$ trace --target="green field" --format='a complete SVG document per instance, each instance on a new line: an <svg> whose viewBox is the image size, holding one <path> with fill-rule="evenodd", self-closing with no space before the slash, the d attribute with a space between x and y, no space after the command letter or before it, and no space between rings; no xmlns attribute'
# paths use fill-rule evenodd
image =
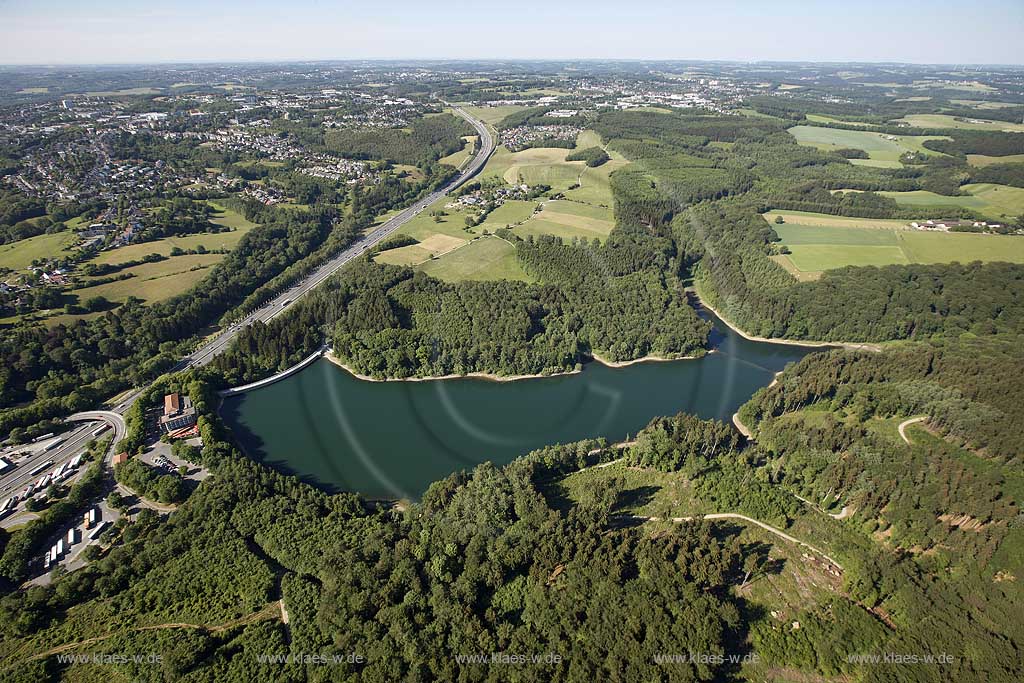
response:
<svg viewBox="0 0 1024 683"><path fill-rule="evenodd" d="M0 245L0 268L7 268L13 270L23 270L29 267L34 260L51 257L60 257L69 254L72 248L79 240L73 232L65 231L57 233L44 234L4 245Z"/></svg>
<svg viewBox="0 0 1024 683"><path fill-rule="evenodd" d="M503 106L485 107L468 106L463 108L469 115L493 126L496 125L509 115L526 109L527 107L516 105L501 105Z"/></svg>
<svg viewBox="0 0 1024 683"><path fill-rule="evenodd" d="M529 219L538 205L538 201L516 200L510 200L493 210L481 224L472 229L475 233L481 233L485 229L490 232L507 227L513 227Z"/></svg>
<svg viewBox="0 0 1024 683"><path fill-rule="evenodd" d="M865 126L870 124L859 122L846 121L825 115L813 114L806 114L806 120L818 123L836 123L855 126Z"/></svg>
<svg viewBox="0 0 1024 683"><path fill-rule="evenodd" d="M563 191L577 182L585 166L584 162L565 162L565 156L571 151L563 148L532 148L512 153L502 144L496 150L481 173L482 177L499 177L509 184L525 183L530 185L543 184L549 185L556 191Z"/></svg>
<svg viewBox="0 0 1024 683"><path fill-rule="evenodd" d="M906 116L900 120L918 128L934 128L957 129L992 131L1019 132L1024 132L1024 125L1019 123L985 120L980 118L969 120L960 120L954 116L938 114L917 114Z"/></svg>
<svg viewBox="0 0 1024 683"><path fill-rule="evenodd" d="M1024 189L988 183L962 185L961 189L968 194L964 196L946 196L923 190L906 192L880 192L879 194L893 198L901 205L908 206L935 207L961 207L977 211L988 217L1008 219L1024 214Z"/></svg>
<svg viewBox="0 0 1024 683"><path fill-rule="evenodd" d="M414 266L427 273L448 280L481 279L529 279L516 260L514 248L503 240L476 240L446 253L426 244L436 235L464 239L509 227L519 236L555 235L567 239L578 237L605 239L614 226L609 175L629 162L613 152L611 161L595 168L588 168L584 162L568 162L564 159L571 150L560 148L533 148L514 153L500 145L481 173L483 178L499 178L504 183L547 184L556 192L562 191L570 201L508 201L494 210L479 225L466 229L465 218L478 214L477 209L446 206L450 199L442 199L402 226L399 232L415 238L420 243L383 252L376 257L377 262ZM594 131L583 131L576 141L578 148L602 145L600 137ZM429 214L438 211L446 213L437 219Z"/></svg>
<svg viewBox="0 0 1024 683"><path fill-rule="evenodd" d="M969 164L980 167L996 164L1011 163L1024 163L1024 154L1001 156L990 156L975 154L966 155Z"/></svg>
<svg viewBox="0 0 1024 683"><path fill-rule="evenodd" d="M478 136L463 136L464 144L464 148L438 160L438 163L447 164L459 169L472 155L475 142Z"/></svg>
<svg viewBox="0 0 1024 683"><path fill-rule="evenodd" d="M846 219L847 225L840 225L834 220L825 224L824 219L837 219L831 216L822 216L823 224L812 224L813 214L804 213L797 216L783 211L787 223L772 226L792 253L774 258L800 280L815 279L823 271L848 266L879 266L916 263L921 264L981 261L987 262L1002 261L1024 263L1024 241L1023 237L964 233L940 233L919 231L902 227L885 227L872 220ZM764 215L772 222L776 213ZM857 226L857 220L865 220L863 225Z"/></svg>
<svg viewBox="0 0 1024 683"><path fill-rule="evenodd" d="M256 224L249 221L235 211L223 207L213 202L209 202L217 211L211 219L212 223L230 228L231 232L197 234L164 238L159 240L130 245L102 252L93 259L92 263L103 264L114 264L141 259L150 254L156 253L167 256L175 246L187 251L196 248L201 245L208 250L233 249L238 243Z"/></svg>
<svg viewBox="0 0 1024 683"><path fill-rule="evenodd" d="M800 144L811 146L823 151L833 151L845 148L859 149L868 153L869 159L853 159L850 163L883 167L900 167L899 159L906 152L919 152L934 155L939 153L923 148L922 143L928 140L949 138L941 136L887 136L882 134L863 131L854 131L802 125L787 129Z"/></svg>
<svg viewBox="0 0 1024 683"><path fill-rule="evenodd" d="M985 100L953 99L949 101L954 104L958 104L972 107L983 110L987 109L990 110L995 109L1010 108L1020 106L1019 104L1008 102L993 101Z"/></svg>
<svg viewBox="0 0 1024 683"><path fill-rule="evenodd" d="M772 211L763 215L776 229L784 226L775 225L774 221L777 216L782 215L786 224L856 228L902 228L908 225L909 221L893 219L877 219L853 217L834 216L826 214L796 211Z"/></svg>
<svg viewBox="0 0 1024 683"><path fill-rule="evenodd" d="M94 296L103 296L112 301L125 301L130 295L148 302L163 300L185 292L207 275L212 267L222 259L224 255L214 254L174 256L164 261L144 264L127 269L121 272L135 274L132 278L75 290L71 293L78 295L80 303Z"/></svg>
<svg viewBox="0 0 1024 683"><path fill-rule="evenodd" d="M470 280L495 280L502 279L528 281L532 280L519 264L515 254L515 249L509 242L494 236L483 236L445 255L422 264L416 268L431 276L450 282Z"/></svg>
<svg viewBox="0 0 1024 683"><path fill-rule="evenodd" d="M569 201L550 201L545 203L542 211L535 214L527 221L514 229L515 234L522 236L531 235L553 235L568 239L579 237L604 240L614 227L614 218L610 209L592 205Z"/></svg>
<svg viewBox="0 0 1024 683"><path fill-rule="evenodd" d="M439 233L435 233L424 240L412 245L386 250L374 257L377 262L397 265L412 266L442 255L466 244L468 240L465 238L452 236Z"/></svg>

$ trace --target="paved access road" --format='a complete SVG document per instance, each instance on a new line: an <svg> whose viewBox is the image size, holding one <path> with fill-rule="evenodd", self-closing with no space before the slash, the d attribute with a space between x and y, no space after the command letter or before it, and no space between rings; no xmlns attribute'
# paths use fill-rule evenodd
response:
<svg viewBox="0 0 1024 683"><path fill-rule="evenodd" d="M217 337L184 359L175 370L205 365L230 346L237 334L247 326L257 321L267 322L283 311L291 304L333 275L342 267L396 231L403 225L477 173L484 165L495 147L495 140L483 122L473 118L459 107L452 107L453 111L472 125L479 136L480 147L472 161L447 185L405 209L358 240L348 248L319 267L299 282L241 320L232 325Z"/></svg>

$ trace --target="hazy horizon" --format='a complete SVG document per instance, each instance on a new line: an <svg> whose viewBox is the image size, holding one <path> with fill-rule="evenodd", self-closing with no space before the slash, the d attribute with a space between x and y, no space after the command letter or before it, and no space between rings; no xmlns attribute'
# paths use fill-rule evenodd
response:
<svg viewBox="0 0 1024 683"><path fill-rule="evenodd" d="M766 6L747 0L725 0L710 7L703 3L641 0L629 3L571 0L553 5L530 0L509 6L478 5L457 0L439 8L404 0L387 4L296 0L290 3L229 0L212 9L193 0L174 2L158 0L142 6L122 0L101 0L88 7L66 0L31 2L0 0L0 64L11 66L122 65L146 64L340 61L585 60L865 63L1022 66L1024 57L1024 3L1007 0L983 0L972 5L915 1L898 4L870 0L860 3L779 1Z"/></svg>

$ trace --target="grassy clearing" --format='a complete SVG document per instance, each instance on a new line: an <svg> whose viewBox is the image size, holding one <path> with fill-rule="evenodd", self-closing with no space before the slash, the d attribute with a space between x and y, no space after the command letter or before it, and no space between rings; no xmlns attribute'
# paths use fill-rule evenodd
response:
<svg viewBox="0 0 1024 683"><path fill-rule="evenodd" d="M217 212L211 219L212 223L231 228L230 232L200 234L170 237L155 241L129 245L114 250L104 251L91 261L95 264L112 264L141 259L150 254L156 253L166 256L170 255L172 248L177 247L183 250L192 250L202 246L209 250L233 249L239 242L256 224L247 220L241 214L209 201Z"/></svg>
<svg viewBox="0 0 1024 683"><path fill-rule="evenodd" d="M926 191L896 192L879 192L883 195L893 197L900 205L930 207L961 207L975 210L987 216L997 218L1010 218L1024 214L1024 189L988 183L963 185L961 189L969 194L962 196L946 196Z"/></svg>
<svg viewBox="0 0 1024 683"><path fill-rule="evenodd" d="M1024 124L978 119L964 120L954 116L939 114L916 114L906 116L900 120L918 128L934 128L957 129L991 131L1024 132Z"/></svg>
<svg viewBox="0 0 1024 683"><path fill-rule="evenodd" d="M907 227L908 221L892 219L876 219L852 217L834 216L828 214L796 211L772 211L762 215L777 229L793 224L800 225L838 227L871 228L889 229ZM785 225L778 225L774 224L775 218L780 215L784 218Z"/></svg>
<svg viewBox="0 0 1024 683"><path fill-rule="evenodd" d="M463 149L438 160L439 163L451 165L456 168L461 168L464 163L472 156L473 149L478 136L463 136L464 144Z"/></svg>
<svg viewBox="0 0 1024 683"><path fill-rule="evenodd" d="M79 241L74 232L64 231L59 233L43 234L16 242L0 246L0 268L7 268L13 270L25 270L34 260L50 257L59 257L68 255L74 245Z"/></svg>
<svg viewBox="0 0 1024 683"><path fill-rule="evenodd" d="M244 216L237 212L223 206L212 200L206 202L214 209L215 213L211 218L211 222L234 229L250 229L258 225L247 220Z"/></svg>
<svg viewBox="0 0 1024 683"><path fill-rule="evenodd" d="M1024 163L1024 154L1001 156L990 156L975 154L966 155L968 163L975 166L982 167L994 164L1013 163Z"/></svg>
<svg viewBox="0 0 1024 683"><path fill-rule="evenodd" d="M516 200L506 201L506 202L492 211L483 222L472 230L477 233L482 233L486 228L489 232L508 227L513 227L529 219L533 214L538 205L537 201Z"/></svg>
<svg viewBox="0 0 1024 683"><path fill-rule="evenodd" d="M985 262L1005 261L1015 263L1024 263L1024 239L1018 236L959 233L939 234L914 231L898 232L901 249L913 263L946 263L954 261L965 263L977 260Z"/></svg>
<svg viewBox="0 0 1024 683"><path fill-rule="evenodd" d="M822 271L802 271L795 266L789 255L781 254L769 256L769 258L779 264L797 280L801 282L813 281L818 279L822 276Z"/></svg>
<svg viewBox="0 0 1024 683"><path fill-rule="evenodd" d="M495 151L482 172L483 177L499 177L509 184L518 184L525 183L530 185L545 184L551 186L554 191L563 191L578 181L585 164L581 162L567 162L563 159L570 151L562 148L532 148L513 153L502 145Z"/></svg>
<svg viewBox="0 0 1024 683"><path fill-rule="evenodd" d="M934 233L896 227L877 227L848 225L801 223L791 222L787 219L786 225L772 225L785 245L791 250L791 254L773 257L799 280L817 279L822 271L848 266L879 266L916 263L922 264L981 261L985 262L1006 261L1024 264L1024 237L962 233ZM800 217L806 220L812 220L809 214Z"/></svg>
<svg viewBox="0 0 1024 683"><path fill-rule="evenodd" d="M134 277L124 280L78 289L73 292L82 301L94 296L103 296L112 301L125 301L130 295L148 302L163 300L185 292L201 280L223 256L218 254L176 256L160 262L143 264L121 272L132 273Z"/></svg>
<svg viewBox="0 0 1024 683"><path fill-rule="evenodd" d="M519 264L516 258L515 249L509 242L493 236L485 236L476 239L461 247L445 255L422 264L416 268L427 274L449 282L472 280L495 280L502 279L528 281L532 280Z"/></svg>
<svg viewBox="0 0 1024 683"><path fill-rule="evenodd" d="M585 130L577 136L576 145L576 149L586 149L592 147L604 147L603 141L598 133L592 130Z"/></svg>
<svg viewBox="0 0 1024 683"><path fill-rule="evenodd" d="M406 223L398 230L398 234L406 234L421 242L425 240L434 234L443 234L466 239L469 235L465 229L465 218L470 215L469 212L444 207L450 200L446 198L442 198L425 209L418 215ZM444 211L447 215L441 216L437 221L429 214L436 211Z"/></svg>
<svg viewBox="0 0 1024 683"><path fill-rule="evenodd" d="M990 110L1016 107L1021 105L1016 103L984 100L953 99L949 101L954 104L958 104L972 107L983 110Z"/></svg>
<svg viewBox="0 0 1024 683"><path fill-rule="evenodd" d="M468 240L461 238L437 233L416 244L384 251L376 256L375 260L380 263L411 266L419 264L458 248L466 244Z"/></svg>
<svg viewBox="0 0 1024 683"><path fill-rule="evenodd" d="M552 201L544 204L543 210L515 229L515 233L522 236L531 235L553 235L568 239L575 237L594 238L601 240L607 237L614 227L614 220L610 209L576 202L564 201Z"/></svg>
<svg viewBox="0 0 1024 683"><path fill-rule="evenodd" d="M855 126L865 126L869 124L858 122L846 121L825 115L813 114L807 114L806 119L813 122L820 123L837 123Z"/></svg>
<svg viewBox="0 0 1024 683"><path fill-rule="evenodd" d="M867 152L870 158L866 160L851 160L864 165L890 167L899 165L899 158L906 152L919 152L934 155L939 153L924 148L922 143L928 140L950 138L942 136L892 136L863 131L854 131L813 126L796 126L788 130L800 144L814 147L823 151L833 151L845 148L859 149Z"/></svg>

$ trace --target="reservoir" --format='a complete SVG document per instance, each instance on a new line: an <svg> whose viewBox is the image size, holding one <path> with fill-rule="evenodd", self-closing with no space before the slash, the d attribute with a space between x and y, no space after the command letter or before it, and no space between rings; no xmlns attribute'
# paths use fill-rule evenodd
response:
<svg viewBox="0 0 1024 683"><path fill-rule="evenodd" d="M278 383L225 399L221 413L248 455L268 465L331 491L356 491L369 498L418 498L433 481L488 460L498 466L541 446L603 436L613 442L634 435L654 417L684 412L726 421L759 388L771 383L774 374L814 349L746 340L712 316L715 328L712 337L714 351L701 359L642 363L614 368L590 361L579 374L503 382L469 378L410 382L372 382L361 380L324 358Z"/></svg>

